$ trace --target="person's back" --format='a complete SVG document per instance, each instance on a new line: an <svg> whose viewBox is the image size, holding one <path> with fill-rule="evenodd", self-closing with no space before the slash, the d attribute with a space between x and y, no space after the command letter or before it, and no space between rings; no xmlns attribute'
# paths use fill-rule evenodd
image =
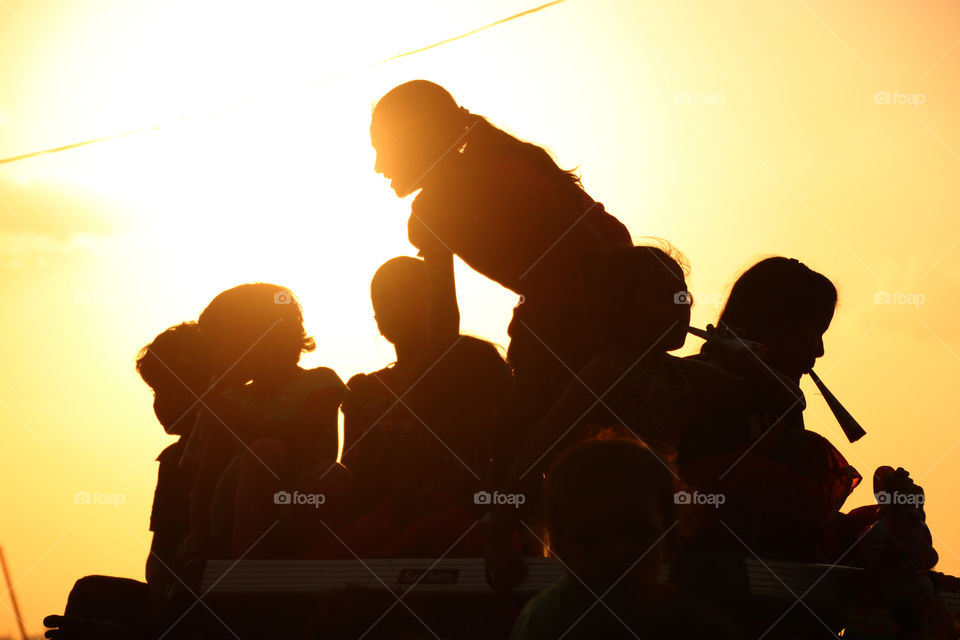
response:
<svg viewBox="0 0 960 640"><path fill-rule="evenodd" d="M624 226L568 178L554 175L525 158L514 155L495 155L471 150L470 144L449 170L443 182L424 189L414 201L410 225L411 242L419 248L444 247L452 251L474 269L534 303L568 297L572 292L564 289L579 281L579 262L587 253L631 245L630 235Z"/></svg>

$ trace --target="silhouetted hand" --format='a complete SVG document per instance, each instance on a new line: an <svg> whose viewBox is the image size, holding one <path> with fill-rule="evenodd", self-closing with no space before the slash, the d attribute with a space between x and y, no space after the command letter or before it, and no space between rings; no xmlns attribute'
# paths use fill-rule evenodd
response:
<svg viewBox="0 0 960 640"><path fill-rule="evenodd" d="M751 371L755 368L758 361L762 361L766 354L766 346L758 342L738 338L738 332L725 327L716 327L708 323L705 331L712 337L703 345L702 352L710 358L720 363L729 370L738 374L745 370Z"/></svg>
<svg viewBox="0 0 960 640"><path fill-rule="evenodd" d="M501 593L509 590L516 586L522 581L525 574L525 569L519 549L512 544L515 528L515 517L502 510L494 509L487 513L487 521L488 525L484 548L485 560L485 574L488 584L496 591Z"/></svg>

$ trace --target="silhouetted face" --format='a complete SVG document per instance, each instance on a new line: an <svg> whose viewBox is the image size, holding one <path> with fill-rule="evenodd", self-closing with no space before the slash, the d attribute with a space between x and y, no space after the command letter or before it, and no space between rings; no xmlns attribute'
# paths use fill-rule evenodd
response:
<svg viewBox="0 0 960 640"><path fill-rule="evenodd" d="M664 534L668 527L662 515L662 509L653 489L639 488L625 491L620 487L606 491L598 491L578 497L570 507L576 515L575 521L569 524L554 542L561 560L582 580L595 590L604 590L622 578L624 582L647 583L655 581L664 558L666 546Z"/></svg>
<svg viewBox="0 0 960 640"><path fill-rule="evenodd" d="M816 360L824 354L823 335L828 328L833 316L833 308L828 311L814 315L800 317L790 323L776 339L767 342L767 350L766 362L776 369L797 380L813 368Z"/></svg>
<svg viewBox="0 0 960 640"><path fill-rule="evenodd" d="M202 405L197 399L198 394L194 395L185 385L173 380L168 387L154 390L154 401L153 405L156 417L168 434L188 435L194 424L197 412Z"/></svg>
<svg viewBox="0 0 960 640"><path fill-rule="evenodd" d="M399 197L403 197L415 190L455 151L456 141L460 134L455 123L443 123L424 117L394 116L375 113L371 126L371 142L376 152L375 171L389 180L391 187Z"/></svg>
<svg viewBox="0 0 960 640"><path fill-rule="evenodd" d="M391 344L419 343L424 340L428 332L428 302L425 282L412 277L384 279L377 283L372 293L372 300L376 322L381 333Z"/></svg>
<svg viewBox="0 0 960 640"><path fill-rule="evenodd" d="M686 298L676 296L680 292L686 293L687 286L682 273L678 271L673 277L664 277L641 284L640 289L632 302L630 314L633 319L633 324L640 342L648 345L656 343L658 350L671 351L682 347L685 341L690 320L691 306Z"/></svg>

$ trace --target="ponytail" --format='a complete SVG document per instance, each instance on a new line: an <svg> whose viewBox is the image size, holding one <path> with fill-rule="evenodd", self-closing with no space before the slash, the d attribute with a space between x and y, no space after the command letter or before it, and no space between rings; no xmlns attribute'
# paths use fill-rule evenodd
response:
<svg viewBox="0 0 960 640"><path fill-rule="evenodd" d="M532 165L562 185L582 191L581 179L574 170L565 170L560 167L547 149L532 143L519 139L494 125L485 116L469 113L464 109L468 133L466 137L467 146L465 154L473 158L512 158L522 160Z"/></svg>

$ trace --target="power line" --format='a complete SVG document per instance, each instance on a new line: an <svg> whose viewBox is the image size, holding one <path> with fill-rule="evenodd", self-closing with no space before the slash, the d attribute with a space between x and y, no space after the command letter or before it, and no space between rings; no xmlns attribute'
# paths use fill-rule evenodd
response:
<svg viewBox="0 0 960 640"><path fill-rule="evenodd" d="M259 98L236 103L219 108L214 111L184 116L172 122L133 129L119 133L86 140L74 143L40 150L1 159L0 164L10 164L43 155L58 153L86 146L157 130L171 124L204 115L211 115L262 101L267 98ZM372 68L385 63L424 52L471 36L483 31L538 12L567 1L568 0L552 0L552 1L500 19L455 36L418 48L387 57L362 67L362 69ZM287 88L285 92L318 85L333 81L358 70L354 69L335 76Z"/></svg>

